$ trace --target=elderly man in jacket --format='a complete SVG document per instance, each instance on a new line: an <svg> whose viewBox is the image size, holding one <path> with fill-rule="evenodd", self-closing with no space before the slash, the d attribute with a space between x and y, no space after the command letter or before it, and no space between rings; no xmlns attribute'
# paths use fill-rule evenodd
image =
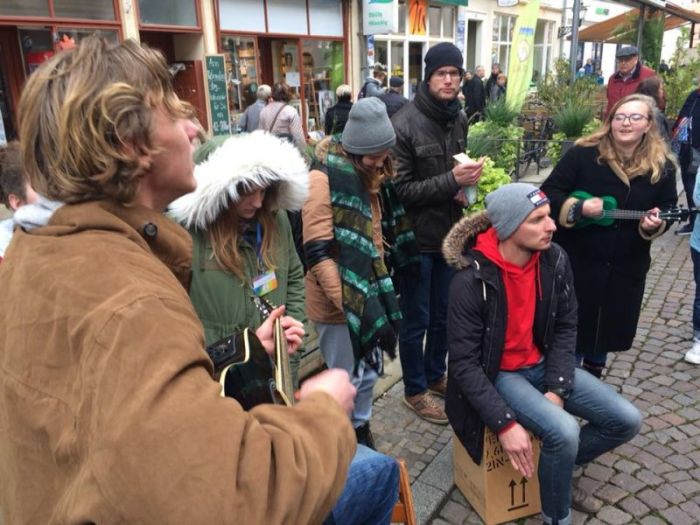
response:
<svg viewBox="0 0 700 525"><path fill-rule="evenodd" d="M627 95L634 93L641 82L646 79L655 75L654 70L642 64L639 60L639 51L637 47L633 46L624 46L618 50L616 54L617 68L616 72L609 77L607 88L607 100L606 115L608 114L617 101Z"/></svg>
<svg viewBox="0 0 700 525"><path fill-rule="evenodd" d="M443 237L462 216L466 202L462 189L479 181L483 162L470 162L455 165L453 155L465 152L467 123L457 98L463 71L463 57L457 47L449 43L441 43L429 49L425 58L425 81L419 84L415 98L392 118L397 137L393 152L397 162L396 189L413 224L422 260L420 277L400 285L403 322L399 336L399 348L405 388L405 404L425 420L438 424L448 424L444 409L433 395L444 397L446 389L446 314L448 286L453 273L444 260L440 250Z"/></svg>
<svg viewBox="0 0 700 525"><path fill-rule="evenodd" d="M20 105L23 166L34 189L57 204L43 225L20 224L0 267L4 298L11 307L0 308L0 415L0 503L5 523L322 523L339 497L332 518L343 523L388 521L396 493L395 461L364 448L347 473L357 444L347 416L355 394L345 371L331 370L305 382L293 408L262 404L248 411L222 394L204 347L203 329L187 296L193 246L188 233L161 213L172 200L194 189L192 146L199 130L191 120L191 109L176 97L163 55L129 40L114 46L92 35L72 50L59 53L43 64L26 82ZM281 320L287 341L294 349L304 334L299 322ZM273 345L272 319L283 315L280 307L256 332L270 352Z"/></svg>
<svg viewBox="0 0 700 525"><path fill-rule="evenodd" d="M458 271L450 286L448 317L449 374L446 406L451 425L473 460L479 464L482 458L485 426L497 435L514 468L527 478L535 474L529 431L542 441L538 472L543 515L546 524L570 525L572 507L585 512L598 512L602 503L571 483L573 470L632 438L641 427L641 416L638 410L611 387L575 366L574 357L577 321L577 310L572 274L565 251L551 241L555 227L546 195L531 184L514 183L502 187L486 197L486 212L465 217L447 236L444 246L445 259ZM577 417L587 422L580 429Z"/></svg>

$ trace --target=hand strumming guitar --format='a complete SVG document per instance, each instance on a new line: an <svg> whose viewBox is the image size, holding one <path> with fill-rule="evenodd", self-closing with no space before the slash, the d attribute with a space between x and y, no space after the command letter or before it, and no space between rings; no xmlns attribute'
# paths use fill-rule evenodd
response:
<svg viewBox="0 0 700 525"><path fill-rule="evenodd" d="M341 407L346 413L350 414L354 406L354 399L356 395L356 389L350 382L348 373L344 370L335 368L324 371L304 381L300 389L295 396L298 400L302 400L313 392L322 391L330 395Z"/></svg>
<svg viewBox="0 0 700 525"><path fill-rule="evenodd" d="M289 354L293 354L299 347L302 343L305 332L302 323L289 316L284 316L285 306L276 307L255 332L260 341L268 354L272 355L274 351L274 323L277 319L281 319L281 325L284 332L287 343L287 349Z"/></svg>

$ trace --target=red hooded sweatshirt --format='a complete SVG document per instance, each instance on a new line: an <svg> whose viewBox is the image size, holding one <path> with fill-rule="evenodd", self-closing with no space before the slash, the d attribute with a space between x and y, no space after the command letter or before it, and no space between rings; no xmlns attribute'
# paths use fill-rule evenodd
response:
<svg viewBox="0 0 700 525"><path fill-rule="evenodd" d="M501 269L506 296L507 314L507 321L504 350L501 358L500 369L506 371L515 371L519 369L537 364L542 356L533 339L533 329L536 303L537 283L539 283L539 252L535 253L523 268L503 259L498 249L499 241L495 229L492 227L478 236L475 248Z"/></svg>

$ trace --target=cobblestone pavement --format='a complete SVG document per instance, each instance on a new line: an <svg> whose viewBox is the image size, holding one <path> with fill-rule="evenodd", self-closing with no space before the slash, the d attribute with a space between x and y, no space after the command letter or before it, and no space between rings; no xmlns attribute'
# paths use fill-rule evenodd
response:
<svg viewBox="0 0 700 525"><path fill-rule="evenodd" d="M610 357L605 380L616 387L642 411L645 417L641 432L634 440L599 458L584 469L580 483L604 503L603 508L594 516L574 512L573 524L599 524L688 525L700 522L700 367L686 364L682 357L691 344L692 334L691 316L694 287L687 237L675 236L672 230L653 243L653 263L647 278L645 300L633 349ZM453 484L451 428L423 422L402 404L403 387L400 381L376 401L372 424L378 448L385 453L406 459L409 467L419 523L435 525L483 523ZM536 518L521 519L518 523L529 525L542 522Z"/></svg>

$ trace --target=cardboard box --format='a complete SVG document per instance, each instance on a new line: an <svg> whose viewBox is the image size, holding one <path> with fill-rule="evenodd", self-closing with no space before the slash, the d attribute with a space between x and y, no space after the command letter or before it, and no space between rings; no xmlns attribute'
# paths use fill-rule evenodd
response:
<svg viewBox="0 0 700 525"><path fill-rule="evenodd" d="M456 436L453 437L454 469L454 482L474 509L479 514L486 525L495 525L539 513L541 508L537 475L528 480L513 468L496 435L487 429L484 440L484 451L481 465L475 464ZM531 436L535 458L535 473L537 470L540 449L538 440Z"/></svg>

